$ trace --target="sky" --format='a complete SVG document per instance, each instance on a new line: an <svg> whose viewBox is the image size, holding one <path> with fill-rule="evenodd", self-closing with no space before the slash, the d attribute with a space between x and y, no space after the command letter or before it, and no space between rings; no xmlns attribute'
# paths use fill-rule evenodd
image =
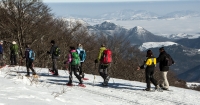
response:
<svg viewBox="0 0 200 105"><path fill-rule="evenodd" d="M132 1L139 1L137 2L109 2L107 1L124 1L122 0L106 0L107 2L85 2L90 0L75 0L76 1L78 2L74 3L74 0L64 0L63 0L62 4L61 1L55 0L44 0L44 3L48 5L50 7L51 11L55 16L56 17L61 17L72 18L70 17L83 18L88 17L91 19L93 19L97 17L102 16L102 14L112 13L113 12L125 10L134 10L136 11L143 10L154 13L161 16L164 16L170 13L178 11L187 11L187 10L199 12L200 14L200 0L170 0L156 0L156 2L152 0L145 0L149 2L140 2L142 0L129 0ZM198 19L194 19L186 20L181 19L181 20L174 21L176 20L168 21L164 20L156 20L148 21L150 20L138 21L114 21L114 24L115 23L129 29L134 27L136 26L140 26L157 35L166 34L168 35L173 34L185 33L188 34L194 34L199 33L199 29L200 27L197 21L199 21ZM88 23L92 25L96 24L100 24L100 21L96 23L96 21L93 23ZM91 0L89 1L103 1L101 0ZM55 1L53 2L47 2L49 1ZM152 24L156 24L157 25L152 25ZM168 27L170 28L165 28Z"/></svg>
<svg viewBox="0 0 200 105"><path fill-rule="evenodd" d="M65 17L71 15L82 16L93 17L106 13L110 12L114 12L127 9L136 10L144 10L155 13L161 15L176 11L187 10L199 11L200 13L200 6L199 8L200 1L169 1L157 0L157 2L153 2L151 1L153 0L147 0L151 2L97 2L84 2L79 2L77 1L76 3L68 1L62 2L62 3L58 1L54 2L47 2L51 0L44 0L44 4L45 2L51 9L54 14L59 17ZM105 0L108 1L110 0ZM94 0L96 1L98 0ZM131 0L133 1L135 0Z"/></svg>
<svg viewBox="0 0 200 105"><path fill-rule="evenodd" d="M76 86L70 87L65 85L68 81L69 76L68 72L63 70L59 70L59 76L53 76L48 73L48 68L40 68L34 67L40 77L34 80L32 78L28 78L24 76L26 73L26 68L23 66L9 67L5 67L0 69L0 105L198 105L200 102L200 92L197 91L170 86L170 91L166 91L160 92L159 91L151 92L143 91L146 87L146 83L135 81L131 81L120 79L110 77L109 86L107 87L102 87L101 84L103 80L100 76L95 75L95 80L94 75L88 74L84 76L90 79L83 82L86 86L85 88L77 86L78 81L73 75L73 84ZM191 83L188 85L195 84L200 85L200 84L196 83ZM154 87L152 85L152 90Z"/></svg>
<svg viewBox="0 0 200 105"><path fill-rule="evenodd" d="M135 1L181 1L179 0L42 0L45 2L129 2L132 1L130 2ZM199 0L195 0L193 1L197 1ZM192 0L190 0L190 1L191 1Z"/></svg>

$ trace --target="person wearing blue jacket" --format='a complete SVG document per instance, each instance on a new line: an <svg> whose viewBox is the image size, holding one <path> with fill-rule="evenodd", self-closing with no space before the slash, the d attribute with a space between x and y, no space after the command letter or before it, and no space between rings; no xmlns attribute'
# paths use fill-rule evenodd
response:
<svg viewBox="0 0 200 105"><path fill-rule="evenodd" d="M78 44L78 46L77 50L76 50L79 55L80 59L80 64L78 68L79 68L79 74L83 79L84 77L84 73L82 67L83 64L86 58L86 53L84 49L83 48L82 44Z"/></svg>
<svg viewBox="0 0 200 105"><path fill-rule="evenodd" d="M0 68L4 66L4 64L3 61L4 63L3 58L3 41L1 39L0 44Z"/></svg>

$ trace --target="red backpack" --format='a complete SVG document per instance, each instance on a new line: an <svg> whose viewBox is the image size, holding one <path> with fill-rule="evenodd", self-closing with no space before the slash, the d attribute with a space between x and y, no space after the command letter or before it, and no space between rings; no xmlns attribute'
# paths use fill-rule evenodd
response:
<svg viewBox="0 0 200 105"><path fill-rule="evenodd" d="M102 60L101 58L101 63L106 64L108 64L112 62L112 54L111 50L107 49L103 51Z"/></svg>

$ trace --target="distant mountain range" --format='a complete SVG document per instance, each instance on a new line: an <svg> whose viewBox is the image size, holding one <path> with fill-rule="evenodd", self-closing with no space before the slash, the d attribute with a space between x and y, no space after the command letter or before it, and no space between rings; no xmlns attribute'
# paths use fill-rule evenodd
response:
<svg viewBox="0 0 200 105"><path fill-rule="evenodd" d="M97 16L90 18L92 17L72 15L69 17L79 18L84 19L82 20L89 21L94 20L95 22L95 19L106 20L126 20L124 21L129 20L143 20L160 19L174 19L185 18L196 17L200 17L200 13L199 12L187 10L183 11L176 11L163 15L159 15L155 13L149 11L143 10L133 10L127 9L129 10L123 10L119 11L109 12L97 15Z"/></svg>
<svg viewBox="0 0 200 105"><path fill-rule="evenodd" d="M97 34L104 33L104 34L109 36L118 35L124 35L124 37L134 45L140 45L145 42L160 42L172 40L165 37L159 36L157 36L153 34L147 30L140 26L136 26L130 29L129 30L119 26L113 23L105 21L105 22L93 26L89 26L89 31L93 32L93 33L95 32Z"/></svg>

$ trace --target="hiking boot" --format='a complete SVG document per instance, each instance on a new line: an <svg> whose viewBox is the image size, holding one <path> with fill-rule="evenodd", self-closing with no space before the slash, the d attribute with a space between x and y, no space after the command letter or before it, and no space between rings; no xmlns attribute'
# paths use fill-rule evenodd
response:
<svg viewBox="0 0 200 105"><path fill-rule="evenodd" d="M108 83L107 85L104 81L102 84L104 86L108 86Z"/></svg>
<svg viewBox="0 0 200 105"><path fill-rule="evenodd" d="M32 74L33 75L37 75L34 71Z"/></svg>
<svg viewBox="0 0 200 105"><path fill-rule="evenodd" d="M146 88L146 89L143 90L145 91L150 91L151 89L150 88Z"/></svg>
<svg viewBox="0 0 200 105"><path fill-rule="evenodd" d="M31 76L28 74L24 76L29 77Z"/></svg>
<svg viewBox="0 0 200 105"><path fill-rule="evenodd" d="M65 85L69 86L73 86L73 84L72 83L68 83Z"/></svg>
<svg viewBox="0 0 200 105"><path fill-rule="evenodd" d="M60 74L55 74L57 73L53 74L54 76L58 76Z"/></svg>
<svg viewBox="0 0 200 105"><path fill-rule="evenodd" d="M164 87L161 89L165 90L169 90L170 89Z"/></svg>
<svg viewBox="0 0 200 105"><path fill-rule="evenodd" d="M80 83L79 82L79 86L84 87L86 87L84 84Z"/></svg>
<svg viewBox="0 0 200 105"><path fill-rule="evenodd" d="M156 87L155 85L155 90L158 89L160 89L160 86L158 84Z"/></svg>
<svg viewBox="0 0 200 105"><path fill-rule="evenodd" d="M159 84L159 87L163 88L164 86L161 84Z"/></svg>

